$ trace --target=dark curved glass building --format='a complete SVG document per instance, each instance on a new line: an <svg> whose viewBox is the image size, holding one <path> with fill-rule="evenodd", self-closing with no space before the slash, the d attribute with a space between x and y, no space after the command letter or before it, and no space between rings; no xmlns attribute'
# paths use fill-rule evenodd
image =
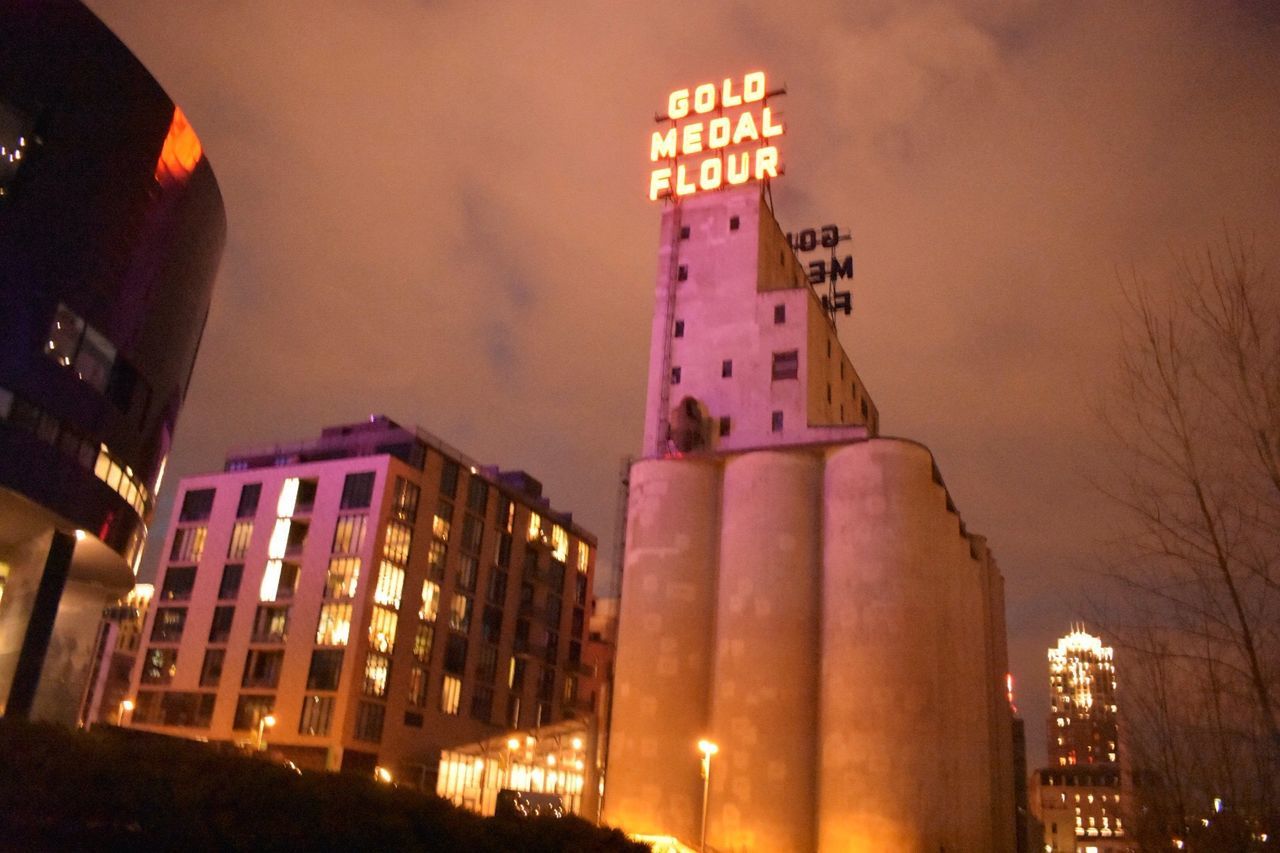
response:
<svg viewBox="0 0 1280 853"><path fill-rule="evenodd" d="M196 357L226 231L221 195L201 144L183 113L126 47L83 5L72 0L0 0L0 705L5 713L73 723L87 677L95 631L105 604L130 590L156 493Z"/></svg>

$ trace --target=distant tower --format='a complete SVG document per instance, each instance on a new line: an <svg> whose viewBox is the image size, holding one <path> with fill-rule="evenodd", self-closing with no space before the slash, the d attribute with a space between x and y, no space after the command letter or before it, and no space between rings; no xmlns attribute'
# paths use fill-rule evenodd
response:
<svg viewBox="0 0 1280 853"><path fill-rule="evenodd" d="M1117 711L1115 701L1116 676L1112 648L1102 645L1101 639L1088 633L1079 625L1059 640L1057 646L1048 650L1050 674L1051 710L1048 720L1048 751L1051 767L1117 763Z"/></svg>

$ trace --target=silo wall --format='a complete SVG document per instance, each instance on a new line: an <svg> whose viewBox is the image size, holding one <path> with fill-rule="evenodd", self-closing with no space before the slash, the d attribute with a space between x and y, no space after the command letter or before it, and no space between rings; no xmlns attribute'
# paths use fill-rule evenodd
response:
<svg viewBox="0 0 1280 853"><path fill-rule="evenodd" d="M819 452L758 451L731 458L725 465L711 724L707 733L722 750L713 761L707 842L714 850L806 853L815 849L815 762L817 731L818 625L823 459Z"/></svg>
<svg viewBox="0 0 1280 853"><path fill-rule="evenodd" d="M696 742L707 733L719 541L720 467L715 461L650 459L638 462L631 468L624 572L607 788L605 792L605 821L629 831L673 834L687 842L697 841L700 825L701 788Z"/></svg>

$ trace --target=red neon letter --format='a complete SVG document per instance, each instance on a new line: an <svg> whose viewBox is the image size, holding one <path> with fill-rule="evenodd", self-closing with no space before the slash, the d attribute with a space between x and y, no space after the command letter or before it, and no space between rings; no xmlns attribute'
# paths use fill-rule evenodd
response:
<svg viewBox="0 0 1280 853"><path fill-rule="evenodd" d="M768 138L780 135L784 132L783 124L773 122L771 108L765 106L762 110L762 134L764 138Z"/></svg>
<svg viewBox="0 0 1280 853"><path fill-rule="evenodd" d="M746 183L749 178L749 152L743 152L739 154L728 154L727 159L727 179L729 184L738 185Z"/></svg>
<svg viewBox="0 0 1280 853"><path fill-rule="evenodd" d="M694 111L700 114L706 113L711 111L715 108L716 94L716 85L708 83L696 87L694 94Z"/></svg>
<svg viewBox="0 0 1280 853"><path fill-rule="evenodd" d="M721 185L723 177L723 167L719 157L709 157L701 163L698 187L702 190L712 190L717 188Z"/></svg>
<svg viewBox="0 0 1280 853"><path fill-rule="evenodd" d="M753 115L749 112L743 112L739 118L734 132L732 141L734 145L739 144L744 141L751 141L758 140L759 136Z"/></svg>
<svg viewBox="0 0 1280 853"><path fill-rule="evenodd" d="M686 181L686 165L680 164L677 169L676 193L680 196L688 195L694 193L697 189L696 184L690 183Z"/></svg>
<svg viewBox="0 0 1280 853"><path fill-rule="evenodd" d="M707 148L712 149L719 149L728 145L731 135L731 119L722 116L711 120L708 124L708 137Z"/></svg>
<svg viewBox="0 0 1280 853"><path fill-rule="evenodd" d="M765 74L762 70L745 75L743 83L743 103L749 103L762 100L766 95L765 84Z"/></svg>
<svg viewBox="0 0 1280 853"><path fill-rule="evenodd" d="M722 90L721 105L726 108L738 106L742 104L742 96L732 94L732 79L727 78L723 81Z"/></svg>

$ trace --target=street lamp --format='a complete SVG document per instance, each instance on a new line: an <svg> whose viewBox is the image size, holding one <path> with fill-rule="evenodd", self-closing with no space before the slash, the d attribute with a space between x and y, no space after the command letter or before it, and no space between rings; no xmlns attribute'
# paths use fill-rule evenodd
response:
<svg viewBox="0 0 1280 853"><path fill-rule="evenodd" d="M135 705L133 701L129 699L125 699L120 702L117 723L118 726L124 726L126 715L134 710Z"/></svg>
<svg viewBox="0 0 1280 853"><path fill-rule="evenodd" d="M720 751L718 745L706 739L698 741L698 748L702 755L701 764L701 773L704 784L703 789L702 811L701 816L700 851L706 851L706 834L709 793L709 787L711 767L711 757Z"/></svg>
<svg viewBox="0 0 1280 853"><path fill-rule="evenodd" d="M273 727L276 723L276 717L272 714L267 714L260 718L257 732L258 738L258 751L265 749L265 729Z"/></svg>

